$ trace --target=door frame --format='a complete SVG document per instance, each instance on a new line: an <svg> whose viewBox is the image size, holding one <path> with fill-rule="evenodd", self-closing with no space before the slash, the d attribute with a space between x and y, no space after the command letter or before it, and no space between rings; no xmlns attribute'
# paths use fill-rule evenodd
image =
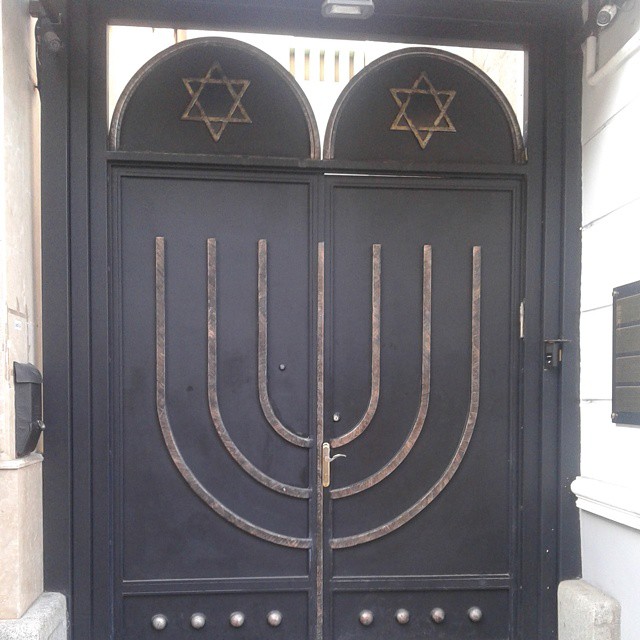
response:
<svg viewBox="0 0 640 640"><path fill-rule="evenodd" d="M357 38L361 36L397 39L400 32L408 42L490 43L496 46L524 46L528 53L527 165L414 167L412 174L437 177L518 176L524 185L526 211L525 328L521 430L524 446L535 452L522 467L524 517L523 554L532 564L521 568L534 582L520 604L520 628L538 628L539 638L556 637L556 588L559 581L580 575L578 515L569 485L579 472L578 376L579 372L578 335L580 264L580 129L581 51L572 38L581 26L579 12L560 5L528 2L515 4L486 0L431 11L414 1L410 14L385 21L381 14L367 22L328 21L295 0L281 0L274 10L263 0L255 0L238 10L221 0L199 3L141 0L60 2L63 50L56 55L41 50L38 81L42 99L42 229L44 400L47 425L44 480L45 588L67 594L73 629L77 638L102 638L109 627L107 616L96 604L106 599L109 584L91 590L91 566L108 575L106 559L93 550L109 547L108 510L99 489L108 482L109 369L108 364L107 270L108 202L107 163L117 157L106 149L106 23L111 22L208 27L245 29ZM336 161L265 161L206 158L207 164L260 170L367 173L372 171L395 174L400 167ZM562 337L571 341L565 347L562 368L543 370L543 339ZM168 162L150 154L134 156L149 163ZM201 156L183 159L196 165L206 163Z"/></svg>

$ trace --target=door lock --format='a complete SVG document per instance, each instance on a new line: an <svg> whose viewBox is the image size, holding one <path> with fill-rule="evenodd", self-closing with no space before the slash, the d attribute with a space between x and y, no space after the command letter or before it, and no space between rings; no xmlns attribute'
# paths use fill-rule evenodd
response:
<svg viewBox="0 0 640 640"><path fill-rule="evenodd" d="M336 454L332 457L331 454L330 443L326 442L322 444L322 484L325 488L329 486L331 481L331 463L338 458L346 458L346 454Z"/></svg>

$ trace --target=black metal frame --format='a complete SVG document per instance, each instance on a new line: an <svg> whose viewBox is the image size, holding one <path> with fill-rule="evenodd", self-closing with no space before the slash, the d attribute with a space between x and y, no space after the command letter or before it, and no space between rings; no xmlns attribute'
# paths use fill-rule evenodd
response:
<svg viewBox="0 0 640 640"><path fill-rule="evenodd" d="M581 52L571 39L580 29L579 7L553 2L454 1L443 7L417 1L391 2L368 21L330 21L320 18L319 2L294 0L227 2L132 0L61 2L63 49L58 55L41 52L42 146L44 406L47 425L45 477L45 586L67 594L75 638L105 638L109 628L108 612L94 604L109 599L110 584L92 587L92 571L111 576L107 559L92 550L109 547L109 502L100 491L109 485L109 417L108 316L108 275L107 163L117 155L107 151L106 74L106 22L111 22L289 32L337 37L367 37L410 42L489 43L497 47L524 46L528 53L528 164L523 166L407 167L333 161L271 161L207 159L205 163L259 169L397 173L400 169L427 176L520 176L525 186L527 261L523 285L527 298L522 359L521 438L526 449L538 452L522 461L523 557L532 563L521 570L535 585L521 600L519 628L537 629L537 638L556 637L556 588L558 581L580 575L578 518L569 485L578 473L579 440L578 413L578 341L580 218L580 112ZM543 339L566 338L562 368L543 371ZM173 162L154 154L130 154L149 164ZM181 162L204 164L203 157L181 158Z"/></svg>

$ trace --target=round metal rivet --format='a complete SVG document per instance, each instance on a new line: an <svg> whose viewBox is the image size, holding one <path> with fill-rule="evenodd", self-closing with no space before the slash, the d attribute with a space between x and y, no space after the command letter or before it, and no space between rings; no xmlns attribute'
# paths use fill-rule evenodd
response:
<svg viewBox="0 0 640 640"><path fill-rule="evenodd" d="M200 613L194 613L191 617L190 621L191 625L194 629L200 629L204 627L206 623L206 618L204 614Z"/></svg>
<svg viewBox="0 0 640 640"><path fill-rule="evenodd" d="M279 365L279 369L280 371L284 371L286 369L286 365L282 363L282 364Z"/></svg>
<svg viewBox="0 0 640 640"><path fill-rule="evenodd" d="M436 624L440 624L444 622L445 618L445 613L443 609L438 607L433 609L432 608L431 615L430 613L432 619Z"/></svg>
<svg viewBox="0 0 640 640"><path fill-rule="evenodd" d="M341 418L341 416L339 412L335 412L333 415L333 421L335 422L339 422Z"/></svg>
<svg viewBox="0 0 640 640"><path fill-rule="evenodd" d="M475 623L479 622L482 619L483 615L482 610L478 607L471 607L468 611L468 616L471 621Z"/></svg>
<svg viewBox="0 0 640 640"><path fill-rule="evenodd" d="M277 610L274 610L268 613L267 619L269 626L276 627L280 625L283 617L281 612Z"/></svg>
<svg viewBox="0 0 640 640"><path fill-rule="evenodd" d="M245 620L245 616L242 612L236 611L231 614L229 620L232 627L239 628L244 624Z"/></svg>
<svg viewBox="0 0 640 640"><path fill-rule="evenodd" d="M359 622L364 626L370 626L373 622L374 618L373 613L369 610L362 610L359 615Z"/></svg>
<svg viewBox="0 0 640 640"><path fill-rule="evenodd" d="M162 630L166 628L168 621L166 617L162 614L157 614L152 617L151 623L152 627L156 630Z"/></svg>
<svg viewBox="0 0 640 640"><path fill-rule="evenodd" d="M396 620L399 624L403 625L407 624L410 620L410 614L408 610L403 608L399 608L396 612L395 616Z"/></svg>

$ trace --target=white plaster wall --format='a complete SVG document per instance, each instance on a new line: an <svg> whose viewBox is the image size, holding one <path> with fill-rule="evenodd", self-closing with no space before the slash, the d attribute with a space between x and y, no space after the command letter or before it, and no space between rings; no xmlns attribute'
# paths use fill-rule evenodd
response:
<svg viewBox="0 0 640 640"><path fill-rule="evenodd" d="M33 24L28 12L29 0L0 0L0 82L2 90L0 101L0 268L0 460L13 458L15 453L14 438L13 361L39 363L39 190L39 127L38 123L39 103L35 74L35 59L33 47Z"/></svg>
<svg viewBox="0 0 640 640"><path fill-rule="evenodd" d="M616 425L611 422L612 288L640 279L640 165L638 159L640 144L640 51L636 51L622 66L593 86L584 79L582 142L583 148L583 235L581 315L581 475L574 484L581 513L583 577L618 600L622 606L622 640L640 639L640 442L640 427Z"/></svg>

